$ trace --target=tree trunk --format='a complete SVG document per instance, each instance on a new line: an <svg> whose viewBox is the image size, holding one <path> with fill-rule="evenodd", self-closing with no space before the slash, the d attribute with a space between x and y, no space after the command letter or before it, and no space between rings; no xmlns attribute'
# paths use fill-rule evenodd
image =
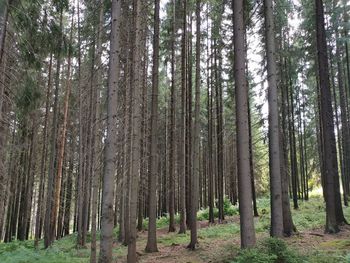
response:
<svg viewBox="0 0 350 263"><path fill-rule="evenodd" d="M50 60L48 68L49 68L48 75L48 80L45 106L44 127L42 134L43 134L42 150L41 154L40 175L39 191L38 198L38 206L36 216L36 223L34 244L37 249L39 243L42 221L42 216L43 206L42 204L44 196L45 180L46 167L47 157L47 137L49 108L50 100L51 87L52 75L52 52L50 55Z"/></svg>
<svg viewBox="0 0 350 263"><path fill-rule="evenodd" d="M269 157L270 179L271 205L271 227L270 234L274 237L283 237L283 224L282 201L280 158L279 122L278 105L277 80L277 70L276 59L274 22L273 5L273 0L264 0L265 16L266 42L268 86L269 121Z"/></svg>
<svg viewBox="0 0 350 263"><path fill-rule="evenodd" d="M248 89L245 68L246 59L245 55L244 17L243 0L233 1L234 21L234 61L235 75L236 97L237 143L238 169L239 195L240 226L241 228L241 248L247 248L255 246L256 241L253 217L251 183L249 148L249 135L248 112Z"/></svg>
<svg viewBox="0 0 350 263"><path fill-rule="evenodd" d="M156 231L157 204L156 200L157 198L156 194L157 186L156 188L158 174L157 159L157 142L158 120L158 88L159 76L158 72L159 62L159 13L160 5L159 0L155 0L154 3L154 25L153 48L152 84L151 119L149 151L150 153L149 161L148 182L148 203L149 219L148 234L147 239L146 252L157 252L158 250L157 246Z"/></svg>
<svg viewBox="0 0 350 263"><path fill-rule="evenodd" d="M324 182L326 206L326 224L325 231L328 233L335 233L339 231L336 215L335 207L335 181L338 176L336 149L333 116L333 112L331 98L327 49L324 19L324 9L322 0L315 0L316 6L316 24L318 60L318 73L320 84L320 97L321 111L320 115L323 138L322 142L324 149L323 153L324 157Z"/></svg>
<svg viewBox="0 0 350 263"><path fill-rule="evenodd" d="M119 87L118 83L119 81L119 72L120 68L119 63L120 41L120 27L121 5L121 0L112 0L112 26L110 38L110 51L108 81L107 112L107 133L104 156L103 186L102 207L101 232L100 252L99 261L101 263L108 263L112 262L113 229L113 209L114 187L114 176L116 168L117 136L116 130L117 126L116 127L117 94Z"/></svg>
<svg viewBox="0 0 350 263"><path fill-rule="evenodd" d="M51 223L52 223L51 227L56 229L56 223L58 212L60 208L61 184L62 178L63 166L65 151L66 138L68 118L69 102L70 95L71 89L71 67L72 51L69 49L68 54L67 79L66 86L64 102L63 115L63 122L61 130L60 143L60 147L58 152L57 169L57 174L55 178L55 187L53 208L52 215ZM70 38L69 43L72 43L73 33L73 19L74 15L73 13L71 25ZM59 236L59 234L56 235Z"/></svg>
<svg viewBox="0 0 350 263"><path fill-rule="evenodd" d="M186 210L185 206L186 184L185 180L186 176L186 165L185 167L186 159L186 143L185 145L186 136L186 76L187 72L186 67L186 54L187 26L187 0L183 0L183 25L182 40L181 63L181 81L182 85L181 94L181 110L180 133L180 140L179 162L180 160L179 169L179 182L180 190L179 194L180 218L180 226L179 233L186 233Z"/></svg>
<svg viewBox="0 0 350 263"><path fill-rule="evenodd" d="M142 30L142 9L143 5L141 0L135 0L133 17L134 21L135 32L132 63L132 81L133 85L132 96L132 149L131 154L130 193L130 233L128 247L128 254L127 259L128 263L133 263L137 261L136 246L136 228L137 206L139 183L140 160L141 134L141 91L142 87L141 54L142 46L141 48Z"/></svg>
<svg viewBox="0 0 350 263"><path fill-rule="evenodd" d="M96 81L93 86L95 86L93 91L95 99L93 103L94 103L93 122L91 123L92 127L92 135L94 139L94 146L92 150L94 151L94 157L92 169L92 186L91 225L91 250L90 263L96 263L96 238L97 224L96 220L98 205L98 194L100 182L99 163L99 144L100 140L99 135L100 112L99 108L100 100L100 88L99 88L102 83L102 73L100 68L96 73ZM104 21L104 5L102 0L98 2L100 5L99 10L99 14L97 30L97 37L96 50L97 48L95 63L94 63L99 69L101 65L102 47L102 37Z"/></svg>
<svg viewBox="0 0 350 263"><path fill-rule="evenodd" d="M195 91L195 119L194 128L193 135L194 133L193 150L193 176L191 182L191 240L190 244L188 245L188 249L195 250L197 242L197 210L199 194L199 184L200 162L200 86L201 82L200 71L200 64L201 38L200 34L201 32L200 27L201 23L200 16L201 4L200 0L196 0L196 68Z"/></svg>
<svg viewBox="0 0 350 263"><path fill-rule="evenodd" d="M54 102L53 111L52 129L50 145L50 156L48 173L47 194L46 196L47 200L47 204L45 216L44 244L46 248L52 244L54 237L55 230L54 211L54 203L55 193L54 189L55 173L55 162L57 157L56 148L58 120L58 101L60 81L61 59L61 53L63 38L63 9L60 12L60 27L59 25L60 32L59 49L56 56L57 56L56 70L55 83Z"/></svg>

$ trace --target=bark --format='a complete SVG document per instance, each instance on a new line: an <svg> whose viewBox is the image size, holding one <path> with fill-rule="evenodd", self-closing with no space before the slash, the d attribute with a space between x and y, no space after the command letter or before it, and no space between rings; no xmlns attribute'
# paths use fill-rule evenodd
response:
<svg viewBox="0 0 350 263"><path fill-rule="evenodd" d="M63 26L63 10L61 10L60 17L60 30L59 51L57 52L56 73L55 80L54 103L53 110L52 129L50 141L50 153L48 175L47 192L46 196L47 202L45 217L44 242L45 248L49 247L52 243L54 238L55 229L54 214L54 199L55 197L54 192L55 168L56 152L57 148L56 144L57 138L58 114L58 101L60 81L61 60L61 56L60 51L62 47L63 38L63 34L62 30Z"/></svg>
<svg viewBox="0 0 350 263"><path fill-rule="evenodd" d="M130 226L127 262L129 263L133 263L137 261L136 246L136 232L137 206L139 183L140 160L141 138L141 99L142 81L141 58L142 48L140 43L142 42L142 8L144 7L141 0L135 0L133 19L134 19L135 34L134 41L132 63L132 81L133 85L132 96L132 149L131 154L130 193Z"/></svg>
<svg viewBox="0 0 350 263"><path fill-rule="evenodd" d="M108 84L107 109L107 133L104 156L103 186L102 203L101 236L99 263L108 263L112 262L113 228L113 209L114 187L114 176L116 168L117 137L116 128L116 118L117 120L116 112L117 108L116 106L118 99L117 97L120 65L119 64L120 40L120 27L121 5L121 0L112 0L112 27L110 37L110 56L109 61Z"/></svg>
<svg viewBox="0 0 350 263"><path fill-rule="evenodd" d="M179 196L180 220L180 226L179 233L186 233L186 219L185 196L186 184L185 180L186 176L186 165L185 167L186 159L186 146L185 142L186 138L186 80L186 52L187 26L187 0L183 0L183 23L181 60L181 110L180 133L180 138L179 165L179 185L180 189Z"/></svg>
<svg viewBox="0 0 350 263"><path fill-rule="evenodd" d="M337 221L335 207L336 209L335 200L336 202L335 191L335 181L338 176L336 149L334 129L333 114L330 85L327 48L324 19L324 9L322 0L315 0L316 6L316 24L318 67L318 73L320 88L320 100L321 110L320 115L323 138L322 142L323 146L324 164L324 189L326 204L326 224L325 231L328 233L335 233L339 231Z"/></svg>
<svg viewBox="0 0 350 263"><path fill-rule="evenodd" d="M189 249L194 250L198 241L197 238L197 210L199 194L199 183L200 161L200 86L201 82L200 71L200 56L201 32L200 28L201 24L200 15L200 11L201 5L200 0L196 0L196 64L196 68L195 91L195 119L194 128L193 135L194 133L193 150L194 148L193 157L193 177L191 181L191 221L191 240L188 246Z"/></svg>
<svg viewBox="0 0 350 263"><path fill-rule="evenodd" d="M257 206L256 196L254 172L254 158L253 154L252 133L252 129L251 114L249 98L248 99L248 112L249 132L249 147L250 161L250 165L251 181L252 195L253 207L254 217L258 217L259 216ZM249 87L249 83L247 83L248 88ZM247 72L249 71L246 68Z"/></svg>
<svg viewBox="0 0 350 263"><path fill-rule="evenodd" d="M281 114L282 116L281 120L280 143L281 150L280 151L281 176L282 198L283 225L283 231L285 236L291 236L296 229L294 226L291 213L289 192L289 188L290 176L288 170L288 155L287 142L288 144L287 129L288 117L286 109L286 105L288 105L287 101L288 99L286 94L288 91L287 84L285 80L285 71L281 70L281 78L283 82L281 89Z"/></svg>
<svg viewBox="0 0 350 263"><path fill-rule="evenodd" d="M71 90L71 68L72 52L73 51L69 50L68 59L67 74L67 78L65 94L64 102L63 117L63 121L61 131L61 135L59 140L60 142L60 147L58 151L57 172L55 179L55 187L56 187L54 195L53 212L51 221L52 225L51 227L56 228L56 223L58 212L60 208L61 183L62 179L63 166L65 151L66 140L67 128L68 119L69 105L69 101ZM72 17L70 37L69 43L72 43L73 31L73 19L74 13ZM59 234L56 235L59 236Z"/></svg>
<svg viewBox="0 0 350 263"><path fill-rule="evenodd" d="M297 182L298 172L297 168L296 147L295 136L294 113L294 105L293 92L292 90L290 74L288 74L287 95L288 118L289 139L290 145L290 152L291 172L292 194L294 210L299 208L298 204L297 187ZM290 61L288 58L288 65L290 69ZM287 69L287 64L286 62L285 68Z"/></svg>
<svg viewBox="0 0 350 263"><path fill-rule="evenodd" d="M250 158L249 153L249 135L248 112L248 91L246 74L245 69L246 57L241 55L245 53L245 47L244 34L245 30L244 25L244 17L243 0L238 0L233 2L234 18L234 66L235 70L236 102L237 148L238 164L239 202L241 237L241 248L247 248L255 246L256 240L254 227L252 201L251 182L250 166L249 162Z"/></svg>
<svg viewBox="0 0 350 263"><path fill-rule="evenodd" d="M6 98L6 91L5 93L6 85L6 76L8 60L6 54L0 62L0 211L4 211L6 207L5 203L6 195L7 176L6 173L6 162L7 158L6 150L7 134L8 130L9 122L7 118L8 110L8 98ZM3 226L4 225L5 213L0 213L0 241L2 240ZM5 49L4 45L2 48L0 49ZM3 27L2 30L6 30ZM2 34L5 35L5 33Z"/></svg>
<svg viewBox="0 0 350 263"><path fill-rule="evenodd" d="M169 206L169 232L175 232L175 189L175 158L176 154L175 145L175 127L176 123L175 110L175 101L176 97L175 92L175 64L176 66L175 57L175 2L174 0L173 9L173 21L172 36L171 59L171 82L170 115L170 130L169 161L169 194L168 198Z"/></svg>
<svg viewBox="0 0 350 263"><path fill-rule="evenodd" d="M85 149L85 142L84 115L83 86L82 88L81 81L81 34L80 29L81 31L80 20L80 7L79 5L80 1L77 1L78 7L77 5L78 31L78 78L79 100L79 173L78 178L76 195L77 203L78 208L77 209L76 222L77 220L77 246L81 247L85 246L83 234L83 212L85 189L84 190L85 167L84 159Z"/></svg>
<svg viewBox="0 0 350 263"><path fill-rule="evenodd" d="M209 223L214 223L214 183L213 166L213 162L212 158L213 154L212 152L213 144L212 140L213 142L212 133L213 135L212 126L213 128L212 122L213 124L212 117L213 114L212 109L212 91L210 88L210 71L211 63L209 51L209 39L208 37L207 46L207 107L208 115L207 113L208 121L208 176L208 192L209 214ZM209 35L209 15L207 18L207 32ZM208 4L207 9L209 6Z"/></svg>
<svg viewBox="0 0 350 263"><path fill-rule="evenodd" d="M336 47L337 66L338 73L337 78L338 76L338 84L340 103L341 114L340 115L342 125L341 132L341 141L343 152L342 158L343 168L342 178L343 180L344 203L347 207L348 203L347 199L349 194L348 190L348 180L350 177L350 135L348 127L349 127L348 116L347 106L346 95L343 78L343 73L341 63L340 44L338 38L338 33L336 29L336 36L337 40Z"/></svg>
<svg viewBox="0 0 350 263"><path fill-rule="evenodd" d="M158 72L159 62L159 13L160 5L159 0L155 0L154 3L154 25L153 48L152 84L151 115L150 138L149 149L150 155L149 160L148 183L148 201L149 221L147 243L146 248L146 252L157 252L158 250L157 245L156 230L156 218L157 214L156 199L157 198L156 194L157 186L156 188L158 174L157 159L157 141L158 119L158 88L159 76Z"/></svg>
<svg viewBox="0 0 350 263"><path fill-rule="evenodd" d="M63 225L63 235L69 235L70 231L70 225L72 196L73 181L74 165L75 157L74 159L75 148L75 144L74 140L75 136L75 130L73 126L71 124L72 134L70 140L70 144L69 165L67 173L67 186L65 199L65 203Z"/></svg>
<svg viewBox="0 0 350 263"><path fill-rule="evenodd" d="M7 34L7 30L8 22L10 7L12 3L13 0L5 0L5 5L4 3L5 8L2 14L0 14L0 22L2 23L2 27L0 33L0 65L2 65L3 61L4 54L5 50L5 42ZM1 110L1 106L0 108ZM0 114L1 116L1 112ZM2 98L1 99L2 101Z"/></svg>
<svg viewBox="0 0 350 263"><path fill-rule="evenodd" d="M280 154L279 123L278 104L277 81L276 48L275 47L275 37L273 11L273 0L264 0L265 16L266 42L268 86L269 121L269 157L270 179L271 205L271 227L270 234L274 237L283 237L283 224L282 201L281 176L280 163Z"/></svg>
<svg viewBox="0 0 350 263"><path fill-rule="evenodd" d="M91 123L92 127L92 135L94 139L94 145L93 149L95 157L93 161L92 172L92 185L91 224L91 248L90 263L96 263L96 252L97 248L96 242L97 220L98 198L98 194L100 182L99 163L99 140L100 142L99 135L100 112L99 108L100 101L100 90L99 88L102 83L102 74L101 69L98 69L96 73L96 81L94 84L94 89L93 91L95 99L93 103L94 103L94 110L93 115L94 121ZM99 14L97 31L96 56L95 64L97 67L101 67L102 45L102 38L104 19L104 6L103 1L99 1L100 6L99 9Z"/></svg>

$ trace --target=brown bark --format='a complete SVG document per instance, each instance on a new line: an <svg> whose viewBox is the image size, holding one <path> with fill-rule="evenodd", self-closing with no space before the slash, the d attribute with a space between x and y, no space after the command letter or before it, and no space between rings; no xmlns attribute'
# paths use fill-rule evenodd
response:
<svg viewBox="0 0 350 263"><path fill-rule="evenodd" d="M198 241L197 238L197 215L199 192L199 186L200 152L200 89L201 80L200 73L200 56L201 32L200 28L201 24L200 15L200 9L201 5L200 0L196 0L196 68L195 91L195 119L194 128L193 135L194 133L193 150L193 176L191 182L191 240L188 246L189 249L194 250Z"/></svg>
<svg viewBox="0 0 350 263"><path fill-rule="evenodd" d="M137 235L136 230L137 206L139 183L139 174L141 162L140 161L141 137L141 105L142 75L141 65L142 55L142 48L140 43L142 42L142 8L144 7L141 0L135 0L133 13L134 25L134 32L135 34L133 44L132 69L132 81L133 85L132 96L132 137L131 162L130 185L130 226L127 262L129 263L133 263L137 261L136 246L136 239Z"/></svg>
<svg viewBox="0 0 350 263"><path fill-rule="evenodd" d="M185 164L186 160L186 146L185 142L186 138L186 88L187 84L186 79L187 70L186 57L187 50L186 46L187 34L187 0L183 0L183 23L181 60L181 110L180 133L180 138L179 165L179 185L180 189L179 196L180 222L180 226L179 233L186 233L186 209L185 205L186 192L185 194L186 186L186 168Z"/></svg>
<svg viewBox="0 0 350 263"><path fill-rule="evenodd" d="M283 237L283 224L282 201L280 158L279 120L278 107L277 80L277 69L275 53L276 53L275 42L274 20L273 15L273 0L264 0L265 16L266 42L268 84L269 123L269 162L271 202L271 228L270 235L276 237Z"/></svg>
<svg viewBox="0 0 350 263"><path fill-rule="evenodd" d="M65 94L64 102L63 115L63 121L61 129L61 135L59 140L60 142L60 147L58 152L57 169L57 174L55 178L55 188L53 208L53 212L51 222L51 228L56 228L56 222L59 208L60 208L61 183L62 179L63 166L65 151L66 140L67 128L68 119L69 105L69 101L71 90L71 67L72 53L69 49L68 59L67 74L67 78ZM72 43L73 31L73 17L72 15L71 27L70 38L69 42ZM59 234L56 235L59 236Z"/></svg>
<svg viewBox="0 0 350 263"><path fill-rule="evenodd" d="M337 158L334 129L333 112L331 98L327 49L324 19L324 9L322 0L315 0L316 6L316 21L317 43L318 67L318 73L320 88L320 102L321 108L320 115L323 141L322 139L324 162L324 189L326 204L326 224L325 231L328 233L335 233L339 231L337 221L335 207L336 209L335 185L335 181L338 177Z"/></svg>
<svg viewBox="0 0 350 263"><path fill-rule="evenodd" d="M170 133L169 138L170 136L169 155L169 194L168 198L169 206L169 232L175 232L175 172L175 159L176 154L175 146L176 148L175 137L175 127L176 123L175 112L175 101L176 97L175 92L175 64L176 66L175 59L175 29L176 31L175 24L175 0L173 6L173 21L172 36L171 59L171 78L170 113Z"/></svg>
<svg viewBox="0 0 350 263"><path fill-rule="evenodd" d="M158 120L158 88L159 76L158 72L159 62L159 13L160 5L159 0L155 0L154 3L154 25L153 48L152 84L151 115L150 138L149 149L150 155L149 160L148 183L148 198L149 220L147 243L146 248L146 252L154 252L158 251L157 245L156 232L156 215L157 211L156 202L156 194L157 186L156 188L158 174L157 159L157 142Z"/></svg>
<svg viewBox="0 0 350 263"><path fill-rule="evenodd" d="M251 178L249 160L249 141L248 106L248 89L245 69L246 57L241 54L245 54L244 33L244 21L243 0L238 0L233 2L234 18L234 61L235 75L236 97L237 143L238 169L239 201L241 236L241 247L246 248L254 246L256 242L253 217L251 184Z"/></svg>
<svg viewBox="0 0 350 263"><path fill-rule="evenodd" d="M99 260L100 263L108 263L112 262L113 229L113 215L114 181L117 145L116 120L116 112L117 96L119 76L119 72L120 32L121 0L112 0L112 27L110 37L110 55L109 62L108 85L107 108L107 133L104 157L103 186L101 230L100 255Z"/></svg>
<svg viewBox="0 0 350 263"><path fill-rule="evenodd" d="M47 202L45 217L44 243L46 248L50 246L54 240L55 226L55 214L54 203L55 193L54 189L55 175L55 161L57 157L57 153L56 152L57 148L56 143L57 139L58 117L58 101L60 82L61 60L61 55L59 50L56 56L57 57L56 68L55 84L54 99L53 116L52 123L53 128L52 129L50 141L50 154L48 174L47 195L46 194ZM63 37L63 10L60 11L60 32L59 49L63 48L62 47Z"/></svg>

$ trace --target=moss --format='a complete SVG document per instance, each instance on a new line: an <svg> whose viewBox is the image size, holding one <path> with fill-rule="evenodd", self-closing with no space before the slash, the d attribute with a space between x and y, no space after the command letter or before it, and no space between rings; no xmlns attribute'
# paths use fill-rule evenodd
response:
<svg viewBox="0 0 350 263"><path fill-rule="evenodd" d="M333 240L321 243L320 246L320 247L330 249L336 249L340 250L345 249L349 249L350 247L350 239L343 240L339 239L340 240Z"/></svg>

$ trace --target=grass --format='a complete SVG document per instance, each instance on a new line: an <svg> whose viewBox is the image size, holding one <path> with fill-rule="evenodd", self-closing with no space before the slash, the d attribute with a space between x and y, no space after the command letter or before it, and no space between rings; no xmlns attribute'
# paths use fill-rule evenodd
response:
<svg viewBox="0 0 350 263"><path fill-rule="evenodd" d="M227 262L252 262L309 263L339 263L350 263L350 253L346 253L350 248L350 238L322 242L316 250L305 252L302 258L297 254L290 253L288 246L283 253L287 253L294 261L277 261L275 253L270 248L274 244L275 240L268 239L259 244L255 249L238 252L238 246L226 243L220 247L220 253L217 251L200 251L195 253L212 253L217 258L222 257L221 260ZM45 263L77 263L88 262L90 254L89 248L81 249L77 250L75 246L76 235L72 234L57 241L49 249L45 250L41 241L38 250L34 249L33 240L25 241L15 241L11 243L0 243L0 263L30 263L34 262ZM209 226L198 230L198 238L200 243L211 244L229 240L239 240L239 222L235 217L238 213L238 207L231 204L225 199L225 213L228 215L229 223ZM322 227L325 220L325 212L323 198L314 195L309 201L300 201L298 210L292 210L293 218L294 223L298 231L309 230ZM259 217L255 219L255 227L257 233L268 233L270 222L270 209L269 198L260 198L258 201ZM184 245L188 243L190 238L189 231L185 234L169 233L158 235L158 242L160 247L168 247L176 245ZM125 257L127 250L125 246L115 246L113 252L115 258ZM157 224L157 228L162 229L167 228L169 221L168 217L163 217L158 219ZM197 215L198 220L205 221L208 219L209 212L207 208L199 211ZM239 254L233 261L225 261L223 250L227 250L225 256ZM140 249L145 244L145 235L141 235L139 242ZM347 218L350 219L350 208L345 208L344 212ZM144 219L144 228L147 229L148 225L148 220ZM176 216L174 220L178 223L180 217ZM113 233L117 235L117 228ZM213 211L217 214L217 208ZM211 249L209 245L207 249ZM236 220L230 220L232 218Z"/></svg>
<svg viewBox="0 0 350 263"><path fill-rule="evenodd" d="M42 243L40 243L39 248L35 250L34 246L33 241L16 241L9 243L4 244L0 244L0 262L9 263L30 263L34 262L45 263L61 263L65 262L76 263L86 262L86 261L90 254L90 249L83 249L75 250L75 243L76 237L73 233L73 235L67 236L56 242L55 242L51 248L45 250Z"/></svg>

